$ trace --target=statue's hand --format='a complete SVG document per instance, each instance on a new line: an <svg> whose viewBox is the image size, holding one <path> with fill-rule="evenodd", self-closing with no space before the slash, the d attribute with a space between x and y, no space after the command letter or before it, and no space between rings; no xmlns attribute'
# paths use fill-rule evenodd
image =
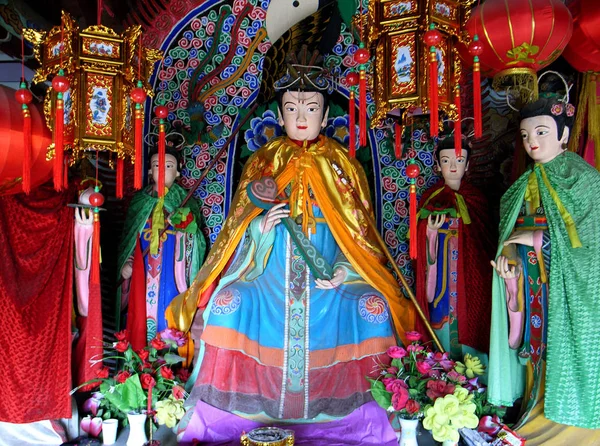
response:
<svg viewBox="0 0 600 446"><path fill-rule="evenodd" d="M132 274L132 270L133 260L132 261L131 259L126 261L121 271L121 275L124 280L127 280L131 278Z"/></svg>
<svg viewBox="0 0 600 446"><path fill-rule="evenodd" d="M513 266L509 265L507 257L503 256L499 256L496 260L496 262L492 261L490 262L492 266L497 270L498 275L504 279L512 279L518 277L519 273L518 274L517 266Z"/></svg>
<svg viewBox="0 0 600 446"><path fill-rule="evenodd" d="M288 218L291 210L282 208L288 203L279 203L271 208L265 215L261 223L260 228L261 233L265 234L271 231L276 225L280 223L283 218Z"/></svg>
<svg viewBox="0 0 600 446"><path fill-rule="evenodd" d="M527 246L533 246L534 242L533 243L534 235L534 231L526 230L521 231L516 231L504 242L504 246L507 246L511 244L519 244Z"/></svg>
<svg viewBox="0 0 600 446"><path fill-rule="evenodd" d="M88 226L89 225L93 225L93 212L86 212L85 208L76 207L75 210L75 215L76 223L80 225Z"/></svg>
<svg viewBox="0 0 600 446"><path fill-rule="evenodd" d="M434 215L436 216L434 217L431 213L428 217L428 228L435 231L439 230L443 225L445 221L445 215L441 214Z"/></svg>
<svg viewBox="0 0 600 446"><path fill-rule="evenodd" d="M329 280L325 279L315 279L316 288L321 289L331 289L336 288L343 283L347 276L347 270L343 267L337 267L334 272L333 278Z"/></svg>

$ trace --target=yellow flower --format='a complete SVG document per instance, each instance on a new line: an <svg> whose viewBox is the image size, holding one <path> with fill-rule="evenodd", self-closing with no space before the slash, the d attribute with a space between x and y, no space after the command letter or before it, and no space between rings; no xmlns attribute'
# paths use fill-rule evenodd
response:
<svg viewBox="0 0 600 446"><path fill-rule="evenodd" d="M177 424L177 421L181 419L185 413L185 411L183 407L184 401L176 399L171 394L167 399L156 402L156 416L159 424L165 424L167 427L172 428Z"/></svg>
<svg viewBox="0 0 600 446"><path fill-rule="evenodd" d="M431 430L434 439L439 442L443 442L447 440L450 440L454 442L458 441L460 437L458 430L449 425L445 425Z"/></svg>
<svg viewBox="0 0 600 446"><path fill-rule="evenodd" d="M478 375L482 375L485 371L485 366L481 362L479 358L475 356L471 356L470 354L466 354L464 358L464 363L457 361L455 365L455 369L458 373L466 375L470 379L471 379Z"/></svg>
<svg viewBox="0 0 600 446"><path fill-rule="evenodd" d="M458 400L461 405L468 403L473 399L473 395L466 389L462 387L458 386L457 385L453 394Z"/></svg>

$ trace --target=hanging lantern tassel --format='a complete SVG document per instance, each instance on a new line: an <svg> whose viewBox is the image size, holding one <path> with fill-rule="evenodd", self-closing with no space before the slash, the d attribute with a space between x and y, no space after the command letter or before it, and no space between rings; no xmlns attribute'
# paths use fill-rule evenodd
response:
<svg viewBox="0 0 600 446"><path fill-rule="evenodd" d="M123 199L123 193L124 171L124 160L121 156L117 156L116 171L116 199Z"/></svg>
<svg viewBox="0 0 600 446"><path fill-rule="evenodd" d="M398 122L395 122L395 132L394 130L395 138L395 155L396 159L400 159L402 155L402 137L403 129L402 125Z"/></svg>
<svg viewBox="0 0 600 446"><path fill-rule="evenodd" d="M63 154L64 148L64 106L63 93L69 89L69 81L64 76L64 71L60 68L58 75L53 78L52 82L52 86L55 91L57 91L57 96L55 106L54 131L54 164L53 168L54 178L54 187L57 192L63 189L63 178L64 158Z"/></svg>
<svg viewBox="0 0 600 446"><path fill-rule="evenodd" d="M165 193L165 173L166 151L166 142L165 123L164 121L168 114L168 110L163 104L155 108L155 113L159 120L158 147L159 176L157 188L159 197L164 197Z"/></svg>
<svg viewBox="0 0 600 446"><path fill-rule="evenodd" d="M67 189L68 187L68 172L69 162L69 158L68 156L64 156L63 173L63 189Z"/></svg>
<svg viewBox="0 0 600 446"><path fill-rule="evenodd" d="M406 168L406 174L409 179L410 184L409 189L409 236L410 240L409 253L411 259L417 259L417 207L416 184L416 179L420 173L419 167L412 158Z"/></svg>
<svg viewBox="0 0 600 446"><path fill-rule="evenodd" d="M23 148L24 152L23 159L22 184L22 188L25 193L29 194L31 187L31 171L32 153L31 130L31 114L28 105L32 100L32 94L27 88L25 81L22 79L19 90L15 92L16 101L22 104L23 124Z"/></svg>
<svg viewBox="0 0 600 446"><path fill-rule="evenodd" d="M369 61L370 56L369 51L365 48L363 43L361 42L358 49L354 54L354 59L359 66L359 146L367 146L367 103L366 68L365 64Z"/></svg>
<svg viewBox="0 0 600 446"><path fill-rule="evenodd" d="M354 158L356 151L356 141L355 104L355 98L354 91L351 90L349 94L349 154L350 158Z"/></svg>
<svg viewBox="0 0 600 446"><path fill-rule="evenodd" d="M437 80L438 74L438 67L436 50L434 46L430 47L429 62L429 99L430 121L430 137L438 137L438 84Z"/></svg>
<svg viewBox="0 0 600 446"><path fill-rule="evenodd" d="M92 246L92 261L90 275L90 283L93 285L100 285L100 229L99 208L104 202L104 196L99 193L99 187L95 186L95 192L91 194L89 200L91 205L94 206L93 213L94 211Z"/></svg>
<svg viewBox="0 0 600 446"><path fill-rule="evenodd" d="M480 64L479 57L483 52L483 46L480 42L477 34L475 34L469 46L469 53L474 57L473 70L473 99L474 121L474 132L475 138L481 138L482 134L482 117L481 112L482 108L481 99L481 85Z"/></svg>
<svg viewBox="0 0 600 446"><path fill-rule="evenodd" d="M454 125L454 140L455 154L457 158L462 156L462 130L461 125L462 117L461 112L460 91L460 87L458 84L455 88L455 92L454 101L456 108L457 114L457 118Z"/></svg>
<svg viewBox="0 0 600 446"><path fill-rule="evenodd" d="M142 87L143 85L141 81L138 81L136 88L132 89L131 94L131 98L135 104L134 121L134 142L135 154L134 177L134 187L137 191L142 188L143 169L143 136L142 132L143 128L143 111L142 104L145 102L147 95Z"/></svg>

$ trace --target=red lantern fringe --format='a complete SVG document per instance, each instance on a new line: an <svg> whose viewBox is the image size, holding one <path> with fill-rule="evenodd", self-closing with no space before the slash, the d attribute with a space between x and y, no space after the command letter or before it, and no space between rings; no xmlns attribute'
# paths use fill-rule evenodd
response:
<svg viewBox="0 0 600 446"><path fill-rule="evenodd" d="M166 151L166 142L165 125L161 120L159 127L158 143L159 167L158 192L158 197L164 197L165 193L165 173Z"/></svg>
<svg viewBox="0 0 600 446"><path fill-rule="evenodd" d="M349 154L350 158L354 158L356 151L356 133L355 102L355 98L354 91L350 91L349 96Z"/></svg>
<svg viewBox="0 0 600 446"><path fill-rule="evenodd" d="M402 144L401 139L403 131L403 127L400 123L396 122L395 125L395 155L396 159L400 159L402 154Z"/></svg>
<svg viewBox="0 0 600 446"><path fill-rule="evenodd" d="M410 194L409 201L410 199L409 220L409 232L410 236L409 253L411 259L417 259L417 205L416 186L414 183L410 185Z"/></svg>
<svg viewBox="0 0 600 446"><path fill-rule="evenodd" d="M90 275L90 283L93 285L100 285L100 227L99 212L94 212L93 232L92 243L92 261Z"/></svg>
<svg viewBox="0 0 600 446"><path fill-rule="evenodd" d="M65 157L64 161L63 170L63 188L66 189L68 188L68 171L69 161L68 157Z"/></svg>
<svg viewBox="0 0 600 446"><path fill-rule="evenodd" d="M437 80L438 74L438 66L436 52L434 48L430 53L429 76L429 98L430 120L430 136L434 137L438 136L438 84Z"/></svg>
<svg viewBox="0 0 600 446"><path fill-rule="evenodd" d="M23 122L24 154L23 161L22 184L23 191L27 194L29 194L31 189L31 173L32 151L31 119L30 109L25 105L22 109L23 115Z"/></svg>
<svg viewBox="0 0 600 446"><path fill-rule="evenodd" d="M481 88L480 65L479 61L475 61L473 67L473 94L474 124L474 132L475 138L482 138L482 119Z"/></svg>
<svg viewBox="0 0 600 446"><path fill-rule="evenodd" d="M117 158L116 171L116 198L121 199L123 198L123 193L124 171L124 159L118 156Z"/></svg>
<svg viewBox="0 0 600 446"><path fill-rule="evenodd" d="M457 113L457 118L455 122L454 129L454 138L455 154L457 158L462 155L462 132L461 123L462 117L461 110L460 91L460 87L457 85L455 89L454 104L455 102Z"/></svg>
<svg viewBox="0 0 600 446"><path fill-rule="evenodd" d="M64 117L64 100L57 98L55 110L54 129L54 164L53 168L54 178L54 187L56 191L61 191L63 188L63 172L64 156L63 151Z"/></svg>
<svg viewBox="0 0 600 446"><path fill-rule="evenodd" d="M143 114L141 108L136 103L135 116L134 135L135 155L134 178L134 187L137 191L142 188L143 169L143 157L142 153L143 143L142 128L143 124L142 120Z"/></svg>
<svg viewBox="0 0 600 446"><path fill-rule="evenodd" d="M361 70L359 80L359 145L363 147L367 145L367 111L366 88L366 74L365 70Z"/></svg>

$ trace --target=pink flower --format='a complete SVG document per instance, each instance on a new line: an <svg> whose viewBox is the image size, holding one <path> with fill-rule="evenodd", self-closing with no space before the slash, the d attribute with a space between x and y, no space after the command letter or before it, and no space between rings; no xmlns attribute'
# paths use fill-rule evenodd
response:
<svg viewBox="0 0 600 446"><path fill-rule="evenodd" d="M404 348L397 346L393 346L389 348L388 347L387 353L389 357L396 359L400 359L406 356L407 356L407 352Z"/></svg>
<svg viewBox="0 0 600 446"><path fill-rule="evenodd" d="M429 363L422 361L417 361L416 363L416 367L419 372L423 375L428 375L431 371L432 367Z"/></svg>
<svg viewBox="0 0 600 446"><path fill-rule="evenodd" d="M402 380L398 379L394 379L394 380L390 382L386 385L386 389L388 392L395 393L400 392L400 389L407 389L408 387L406 383Z"/></svg>
<svg viewBox="0 0 600 446"><path fill-rule="evenodd" d="M447 375L450 380L459 384L463 384L466 383L466 378L465 376L460 374L454 370L451 371L447 373Z"/></svg>
<svg viewBox="0 0 600 446"><path fill-rule="evenodd" d="M82 431L87 433L93 437L97 437L100 435L102 428L102 417L96 417L92 418L86 415L81 421L80 426Z"/></svg>
<svg viewBox="0 0 600 446"><path fill-rule="evenodd" d="M416 342L420 340L422 336L419 332L414 331L410 331L405 333L405 338L406 336L407 341L412 342Z"/></svg>
<svg viewBox="0 0 600 446"><path fill-rule="evenodd" d="M409 395L408 390L403 387L398 387L399 391L394 393L392 396L392 405L394 410L398 411L404 409L409 399Z"/></svg>
<svg viewBox="0 0 600 446"><path fill-rule="evenodd" d="M410 352L419 352L424 350L424 348L422 345L412 344L408 346L407 347L407 351Z"/></svg>
<svg viewBox="0 0 600 446"><path fill-rule="evenodd" d="M438 364L447 372L453 369L455 364L450 358L449 360L449 355L446 351L446 353L434 352L436 353L429 353L427 360L433 367Z"/></svg>
<svg viewBox="0 0 600 446"><path fill-rule="evenodd" d="M186 334L180 331L168 328L159 333L160 338L170 344L174 347L182 347L187 343L187 339Z"/></svg>
<svg viewBox="0 0 600 446"><path fill-rule="evenodd" d="M86 412L90 412L94 417L96 417L98 410L100 406L100 402L103 397L103 395L99 392L95 392L90 398L86 400L83 406L83 410Z"/></svg>
<svg viewBox="0 0 600 446"><path fill-rule="evenodd" d="M492 437L495 437L498 432L500 431L502 423L500 419L499 419L497 415L492 416L486 415L481 418L477 430L480 432L486 433Z"/></svg>
<svg viewBox="0 0 600 446"><path fill-rule="evenodd" d="M393 382L396 379L391 377L389 378L383 378L381 381L386 388L387 391L387 389L389 384Z"/></svg>
<svg viewBox="0 0 600 446"><path fill-rule="evenodd" d="M426 386L428 390L426 392L427 396L434 401L438 398L443 397L454 392L455 388L455 384L445 382L440 380L429 380Z"/></svg>
<svg viewBox="0 0 600 446"><path fill-rule="evenodd" d="M398 371L399 371L397 367L390 367L386 369L386 373L388 374L397 375Z"/></svg>
<svg viewBox="0 0 600 446"><path fill-rule="evenodd" d="M413 400L409 400L406 404L405 409L409 414L413 414L417 413L420 409L420 405L417 401Z"/></svg>

